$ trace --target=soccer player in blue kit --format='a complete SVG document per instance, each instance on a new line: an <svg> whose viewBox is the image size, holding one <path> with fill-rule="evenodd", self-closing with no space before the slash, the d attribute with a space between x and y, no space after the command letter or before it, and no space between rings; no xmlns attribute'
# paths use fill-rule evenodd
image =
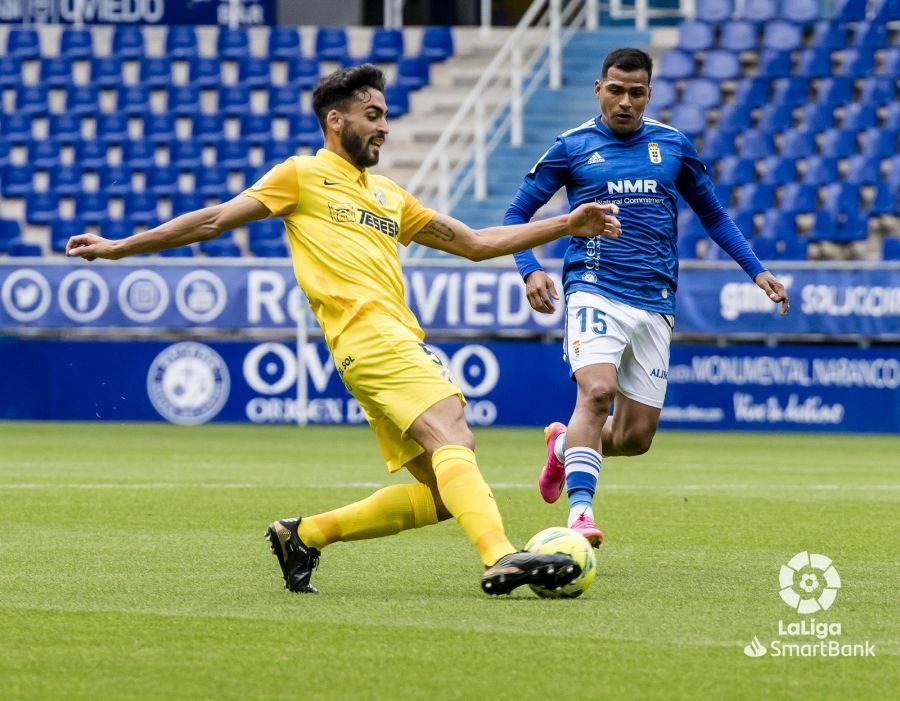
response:
<svg viewBox="0 0 900 701"><path fill-rule="evenodd" d="M590 201L618 204L622 233L616 240L573 237L565 254L563 277L566 312L564 352L577 386L576 405L567 426L555 421L545 429L548 457L538 482L543 500L555 503L565 482L570 508L568 524L598 547L605 537L595 524L592 503L603 456L639 455L647 451L656 432L666 390L670 343L673 331L677 280L677 197L680 193L698 216L709 235L786 314L790 306L785 288L760 262L717 198L707 171L692 143L676 128L642 116L651 96L652 60L639 49L625 48L608 53L594 87L602 114L560 135L527 175L505 214L504 224L524 223L564 185L571 208ZM552 280L543 270L530 249L515 256L530 305L539 312L552 313L559 298Z"/></svg>

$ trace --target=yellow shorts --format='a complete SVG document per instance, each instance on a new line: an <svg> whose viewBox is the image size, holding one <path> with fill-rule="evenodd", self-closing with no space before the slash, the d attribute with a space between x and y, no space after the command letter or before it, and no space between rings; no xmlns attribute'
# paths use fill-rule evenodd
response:
<svg viewBox="0 0 900 701"><path fill-rule="evenodd" d="M335 364L346 387L360 404L378 440L389 471L394 473L423 452L423 448L404 434L414 421L437 402L454 395L465 405L463 393L442 362L414 332L389 316L369 313L364 319L358 319L336 339L332 353Z"/></svg>

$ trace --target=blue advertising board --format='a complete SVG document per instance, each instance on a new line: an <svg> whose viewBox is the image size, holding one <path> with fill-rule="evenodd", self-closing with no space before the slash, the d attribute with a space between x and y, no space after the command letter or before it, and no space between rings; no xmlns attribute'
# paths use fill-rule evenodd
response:
<svg viewBox="0 0 900 701"><path fill-rule="evenodd" d="M365 416L343 386L323 341L307 344L298 363L295 343L263 342L62 341L0 338L0 362L4 368L4 382L0 388L0 419L156 421L190 424L210 422L295 423L303 410L310 423L363 423ZM672 349L668 392L660 423L663 428L900 433L900 345L865 348L804 345L782 347L691 345L675 345ZM575 394L558 342L510 341L431 343L470 401L466 410L471 425L538 426L570 417ZM306 383L308 400L303 407L297 400L298 379Z"/></svg>
<svg viewBox="0 0 900 701"><path fill-rule="evenodd" d="M67 260L23 259L0 262L0 329L11 331L24 328L73 329L292 329L303 312L304 298L288 262L241 261L232 263L146 258L110 263ZM900 341L900 264L883 263L850 268L837 264L785 266L777 271L792 296L792 309L786 317L779 316L778 307L736 267L683 266L677 296L676 333L707 336L788 335L877 338ZM529 308L519 274L510 267L415 263L404 265L407 300L426 331L454 334L546 335L562 333L562 306L553 314L540 314Z"/></svg>
<svg viewBox="0 0 900 701"><path fill-rule="evenodd" d="M0 22L37 24L50 23L68 24L80 21L85 24L138 24L163 25L180 24L205 25L228 24L230 20L231 0L3 0L0 4ZM240 0L240 25L273 25L277 23L277 0ZM82 15L78 17L79 5Z"/></svg>

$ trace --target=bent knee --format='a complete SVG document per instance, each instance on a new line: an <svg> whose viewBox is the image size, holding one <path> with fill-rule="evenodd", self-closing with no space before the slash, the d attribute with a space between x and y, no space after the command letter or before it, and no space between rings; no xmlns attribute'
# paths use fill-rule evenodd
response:
<svg viewBox="0 0 900 701"><path fill-rule="evenodd" d="M654 435L643 433L633 433L623 437L618 447L621 454L625 456L634 456L643 454L648 452L651 446Z"/></svg>
<svg viewBox="0 0 900 701"><path fill-rule="evenodd" d="M605 384L596 384L580 390L580 395L579 399L581 404L594 414L601 414L608 413L616 394L616 387Z"/></svg>

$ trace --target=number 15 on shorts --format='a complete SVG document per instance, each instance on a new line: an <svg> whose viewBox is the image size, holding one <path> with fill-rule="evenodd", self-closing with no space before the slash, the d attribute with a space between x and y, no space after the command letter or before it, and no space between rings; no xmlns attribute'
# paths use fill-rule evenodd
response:
<svg viewBox="0 0 900 701"><path fill-rule="evenodd" d="M595 335L605 335L607 331L606 312L595 308L580 307L576 312L576 318L579 325L580 334L586 334L589 330Z"/></svg>

